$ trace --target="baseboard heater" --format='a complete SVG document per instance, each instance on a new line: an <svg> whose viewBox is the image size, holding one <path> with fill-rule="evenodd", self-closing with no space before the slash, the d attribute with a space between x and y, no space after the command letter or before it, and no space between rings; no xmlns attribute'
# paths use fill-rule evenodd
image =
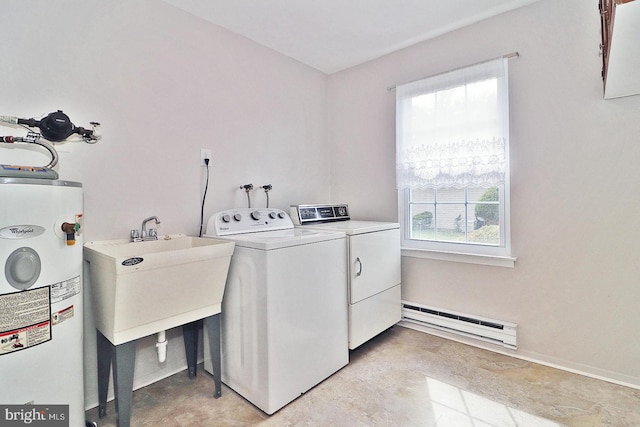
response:
<svg viewBox="0 0 640 427"><path fill-rule="evenodd" d="M402 301L402 320L411 323L477 339L495 344L501 345L507 348L517 350L517 324L506 322L465 314L440 309L406 301Z"/></svg>

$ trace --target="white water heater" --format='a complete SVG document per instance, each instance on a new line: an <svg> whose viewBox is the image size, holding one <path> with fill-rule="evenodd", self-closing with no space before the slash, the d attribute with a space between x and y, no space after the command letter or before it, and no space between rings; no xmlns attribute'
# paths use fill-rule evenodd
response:
<svg viewBox="0 0 640 427"><path fill-rule="evenodd" d="M84 407L83 355L82 238L81 229L83 206L82 184L75 182L28 178L0 178L0 384L0 405L17 405L7 410L16 416L36 409L40 415L67 419L69 427L85 426Z"/></svg>

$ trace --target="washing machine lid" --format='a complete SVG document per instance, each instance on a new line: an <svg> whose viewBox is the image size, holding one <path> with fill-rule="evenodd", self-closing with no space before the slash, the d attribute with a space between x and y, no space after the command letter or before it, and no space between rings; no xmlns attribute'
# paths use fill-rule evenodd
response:
<svg viewBox="0 0 640 427"><path fill-rule="evenodd" d="M355 220L349 220L345 221L341 221L324 223L317 223L298 226L297 228L304 229L327 230L340 231L345 233L348 235L354 235L374 232L395 229L399 229L400 227L399 223Z"/></svg>
<svg viewBox="0 0 640 427"><path fill-rule="evenodd" d="M282 230L258 232L221 236L205 235L205 237L210 237L220 239L226 239L234 241L236 248L241 247L262 250L273 250L285 248L316 243L326 241L347 238L344 232L329 230L320 230L296 228Z"/></svg>

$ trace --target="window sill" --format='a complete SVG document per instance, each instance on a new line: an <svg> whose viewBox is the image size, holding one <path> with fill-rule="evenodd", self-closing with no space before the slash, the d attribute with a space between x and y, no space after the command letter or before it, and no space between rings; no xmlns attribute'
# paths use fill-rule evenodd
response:
<svg viewBox="0 0 640 427"><path fill-rule="evenodd" d="M492 266L510 268L514 268L517 258L513 257L488 255L459 253L410 248L403 247L401 250L401 255L405 257L420 258L437 260L454 262L458 262L475 264Z"/></svg>

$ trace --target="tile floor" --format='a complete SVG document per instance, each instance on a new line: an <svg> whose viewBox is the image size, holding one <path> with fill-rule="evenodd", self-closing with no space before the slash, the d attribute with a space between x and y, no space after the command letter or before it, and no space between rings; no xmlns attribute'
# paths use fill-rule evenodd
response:
<svg viewBox="0 0 640 427"><path fill-rule="evenodd" d="M190 380L185 371L134 392L131 425L135 427L152 426L156 427L191 426L205 427L232 426L326 426L334 427L379 426L449 426L454 427L479 426L574 426L578 427L603 426L619 427L640 426L640 391L554 369L476 348L399 326L395 326L351 353L350 364L270 417L224 385L221 398L213 400L213 378L200 367L197 379ZM87 411L87 419L95 421L102 427L116 426L116 415L113 402L108 402L108 416L98 421L96 408Z"/></svg>

